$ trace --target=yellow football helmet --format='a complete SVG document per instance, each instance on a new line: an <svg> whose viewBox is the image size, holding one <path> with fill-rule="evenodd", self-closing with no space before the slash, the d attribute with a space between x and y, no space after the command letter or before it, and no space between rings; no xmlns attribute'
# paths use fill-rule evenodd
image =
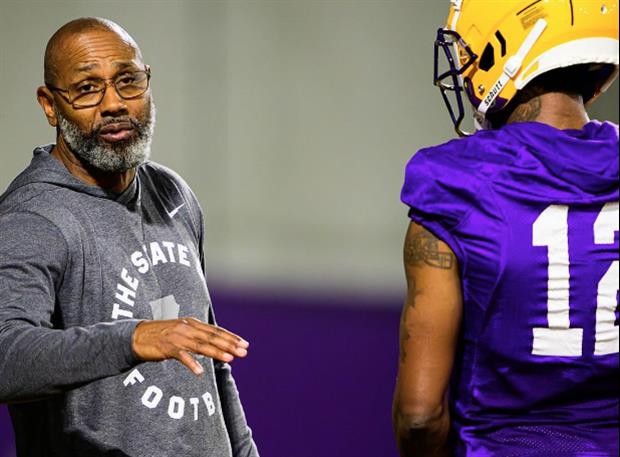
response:
<svg viewBox="0 0 620 457"><path fill-rule="evenodd" d="M435 46L435 83L440 89L458 133L466 135L460 128L464 117L463 91L475 109L474 116L479 127L484 128L487 115L501 110L530 82L539 75L556 69L582 64L606 64L597 92L592 99L609 87L618 74L619 56L619 9L617 0L452 0L446 28L439 29ZM447 72L440 72L439 59L443 50L449 65ZM451 91L456 95L456 108L448 96Z"/></svg>

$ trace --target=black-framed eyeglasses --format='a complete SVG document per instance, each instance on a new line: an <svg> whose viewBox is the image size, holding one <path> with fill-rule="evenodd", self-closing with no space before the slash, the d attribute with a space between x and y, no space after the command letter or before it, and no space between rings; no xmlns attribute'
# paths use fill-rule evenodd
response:
<svg viewBox="0 0 620 457"><path fill-rule="evenodd" d="M63 98L76 109L90 108L99 105L103 99L108 86L113 86L119 96L125 100L129 100L138 98L145 94L149 88L151 73L150 67L146 66L144 70L136 71L128 71L121 73L113 78L106 79L92 78L86 79L78 83L72 85L65 89L46 84L49 89L60 93Z"/></svg>

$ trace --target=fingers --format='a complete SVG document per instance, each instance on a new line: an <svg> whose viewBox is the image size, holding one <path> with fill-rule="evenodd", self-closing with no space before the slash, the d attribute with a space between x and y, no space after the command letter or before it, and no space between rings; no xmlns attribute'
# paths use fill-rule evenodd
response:
<svg viewBox="0 0 620 457"><path fill-rule="evenodd" d="M248 352L246 348L238 346L239 342L235 339L231 339L226 333L222 333L217 327L209 326L202 327L188 326L183 335L188 339L183 341L184 347L188 351L200 354L226 362L230 362L236 357L242 358L247 356Z"/></svg>
<svg viewBox="0 0 620 457"><path fill-rule="evenodd" d="M179 351L179 352L176 358L180 362L191 370L196 376L200 376L204 373L204 369L200 363L196 360L186 351Z"/></svg>
<svg viewBox="0 0 620 457"><path fill-rule="evenodd" d="M209 335L215 334L219 338L228 342L236 347L245 349L249 349L249 343L239 336L223 328L204 323L194 318L184 318L183 321L186 322L195 329Z"/></svg>
<svg viewBox="0 0 620 457"><path fill-rule="evenodd" d="M249 343L238 336L222 328L204 323L196 319L189 318L161 321L146 321L137 326L132 337L132 348L137 358L143 361L158 361L173 358L184 364L193 372L198 375L202 374L204 370L200 364L191 354L198 354L227 363L232 361L237 357L241 358L247 356Z"/></svg>

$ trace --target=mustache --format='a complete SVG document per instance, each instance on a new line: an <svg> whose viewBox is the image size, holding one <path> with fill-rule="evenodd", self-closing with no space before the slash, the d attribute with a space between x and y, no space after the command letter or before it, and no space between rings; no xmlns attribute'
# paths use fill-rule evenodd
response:
<svg viewBox="0 0 620 457"><path fill-rule="evenodd" d="M134 130L141 132L144 128L144 123L133 117L126 115L122 115L124 116L119 116L105 119L95 125L92 129L90 134L97 137L103 128L109 125L124 122L131 124Z"/></svg>

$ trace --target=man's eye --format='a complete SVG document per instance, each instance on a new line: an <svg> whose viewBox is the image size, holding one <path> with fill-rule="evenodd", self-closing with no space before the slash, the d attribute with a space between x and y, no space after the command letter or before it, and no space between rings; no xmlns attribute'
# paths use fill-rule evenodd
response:
<svg viewBox="0 0 620 457"><path fill-rule="evenodd" d="M76 87L77 92L81 94L94 92L98 91L98 88L96 84L90 82L86 82L81 84Z"/></svg>
<svg viewBox="0 0 620 457"><path fill-rule="evenodd" d="M135 83L136 79L134 75L123 75L116 80L116 83L120 85L130 85Z"/></svg>

